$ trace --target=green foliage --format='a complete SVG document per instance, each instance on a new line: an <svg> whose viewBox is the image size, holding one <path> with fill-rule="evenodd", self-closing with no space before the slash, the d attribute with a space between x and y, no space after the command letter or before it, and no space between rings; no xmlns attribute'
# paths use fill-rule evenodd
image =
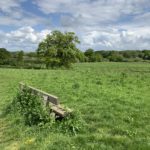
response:
<svg viewBox="0 0 150 150"><path fill-rule="evenodd" d="M98 53L94 52L94 50L92 49L87 49L84 53L86 57L86 61L89 62L101 62L102 60L102 55Z"/></svg>
<svg viewBox="0 0 150 150"><path fill-rule="evenodd" d="M10 52L8 51L4 48L0 48L0 65L7 65L11 56Z"/></svg>
<svg viewBox="0 0 150 150"><path fill-rule="evenodd" d="M76 45L78 42L75 42L75 39L72 40L74 47L72 46L71 42L68 42L66 41L69 38L69 33L75 38L76 37L74 33L70 32L67 34L67 33L64 33L64 34L60 32L59 31L55 33L55 31L54 32L55 34L57 33L57 36L55 36L56 37L51 39L51 38L48 37L54 36L54 34L53 35L48 35L47 38L39 44L39 48L38 48L37 52L23 52L23 51L10 52L3 48L0 48L0 65L1 68L25 68L25 69L45 69L51 67L51 68L68 68L71 67L71 64L75 62L102 62L102 61L112 61L112 62L149 62L150 61L150 50L142 50L142 51L139 51L139 50L124 50L124 51L115 51L114 49L113 51L107 51L107 50L104 51L103 49L102 51L94 51L94 49L87 49L84 53L76 48ZM56 40L60 41L60 43L57 42L54 42ZM48 44L51 42L52 42L49 46ZM59 34L62 36L59 36ZM60 39L62 39L62 41ZM64 43L63 45L62 43ZM47 44L48 46L46 46ZM69 47L68 45L70 45ZM50 49L48 47L50 47Z"/></svg>
<svg viewBox="0 0 150 150"><path fill-rule="evenodd" d="M18 63L22 63L23 61L24 52L23 51L19 51L17 55L17 61Z"/></svg>
<svg viewBox="0 0 150 150"><path fill-rule="evenodd" d="M76 111L74 111L67 116L67 117L60 121L58 121L60 120L56 121L56 125L58 129L64 133L66 133L77 134L77 133L82 131L84 129L85 125L85 123L81 116L80 112Z"/></svg>
<svg viewBox="0 0 150 150"><path fill-rule="evenodd" d="M87 58L87 62L93 62L94 52L94 50L92 49L87 49L84 54Z"/></svg>
<svg viewBox="0 0 150 150"><path fill-rule="evenodd" d="M141 51L137 50L131 50L115 51L116 50L112 51L108 51L104 50L106 51L102 50L104 51L98 51L94 52L97 53L101 54L104 59L102 60L108 60L116 62L120 62L124 61L129 62L135 62L139 61L140 62L144 60L150 60L150 50L145 50Z"/></svg>
<svg viewBox="0 0 150 150"><path fill-rule="evenodd" d="M122 62L124 59L122 55L117 52L113 51L114 52L111 52L109 57L108 57L110 61L117 62Z"/></svg>
<svg viewBox="0 0 150 150"><path fill-rule="evenodd" d="M0 59L2 59L2 60L10 58L10 52L8 51L4 48L0 48Z"/></svg>
<svg viewBox="0 0 150 150"><path fill-rule="evenodd" d="M33 95L31 90L26 87L22 91L20 90L17 95L13 102L13 109L19 111L19 113L23 116L25 123L26 124L31 126L32 125L44 124L50 121L50 118L48 112L44 106L43 103L42 99L35 95Z"/></svg>
<svg viewBox="0 0 150 150"><path fill-rule="evenodd" d="M40 57L45 60L46 67L48 68L49 66L53 68L54 67L59 67L63 66L69 68L71 64L72 63L76 62L79 57L81 52L76 48L76 44L80 43L77 36L75 36L75 33L71 32L62 33L59 31L53 31L52 34L47 35L46 39L45 39L40 43L38 47L37 52Z"/></svg>
<svg viewBox="0 0 150 150"><path fill-rule="evenodd" d="M143 50L143 59L148 60L150 60L150 51L147 50Z"/></svg>
<svg viewBox="0 0 150 150"><path fill-rule="evenodd" d="M102 62L103 60L103 58L101 54L97 53L95 53L95 62Z"/></svg>

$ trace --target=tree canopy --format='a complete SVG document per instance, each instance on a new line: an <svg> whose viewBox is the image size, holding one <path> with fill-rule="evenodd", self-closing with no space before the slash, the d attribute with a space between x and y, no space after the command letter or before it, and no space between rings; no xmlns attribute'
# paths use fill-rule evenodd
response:
<svg viewBox="0 0 150 150"><path fill-rule="evenodd" d="M0 65L3 65L8 63L9 59L11 56L10 52L5 49L6 48L0 48Z"/></svg>
<svg viewBox="0 0 150 150"><path fill-rule="evenodd" d="M91 48L87 49L84 53L84 54L86 58L85 58L87 62L101 62L102 60L102 55L98 53L97 53L92 49Z"/></svg>
<svg viewBox="0 0 150 150"><path fill-rule="evenodd" d="M0 59L2 59L2 60L10 58L10 56L11 56L9 51L8 51L4 48L0 48Z"/></svg>
<svg viewBox="0 0 150 150"><path fill-rule="evenodd" d="M59 31L53 31L52 33L47 35L46 39L45 39L41 42L39 44L37 51L38 55L42 58L43 58L47 68L50 66L51 67L59 67L61 66L70 67L71 63L75 62L80 58L81 54L80 50L76 47L76 44L79 44L80 42L78 38L75 34L76 33L71 32L67 32L63 33Z"/></svg>

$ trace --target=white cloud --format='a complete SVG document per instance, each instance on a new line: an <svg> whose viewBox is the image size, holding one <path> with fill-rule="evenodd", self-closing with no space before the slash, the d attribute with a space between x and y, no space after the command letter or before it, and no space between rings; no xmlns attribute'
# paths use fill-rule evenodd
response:
<svg viewBox="0 0 150 150"><path fill-rule="evenodd" d="M79 16L83 18L81 19L84 19L84 23L90 22L94 21L96 23L110 21L115 21L120 17L124 15L132 14L133 15L143 13L145 10L146 9L150 7L150 5L149 0L57 0L53 1L49 0L37 0L33 3L37 5L42 12L46 14L55 13L66 13L70 14L76 19L78 19Z"/></svg>
<svg viewBox="0 0 150 150"><path fill-rule="evenodd" d="M0 38L1 36L0 41L1 39L0 47L4 47L10 50L17 50L21 49L28 50L35 50L37 47L40 41L41 41L45 38L47 34L51 33L51 31L49 30L43 30L40 32L35 31L32 27L28 26L27 26L20 28L16 30L12 31L8 33L0 32Z"/></svg>
<svg viewBox="0 0 150 150"><path fill-rule="evenodd" d="M24 1L22 0L1 0L0 3L0 10L3 12L7 13L11 13L14 8L16 8L20 7L20 3Z"/></svg>
<svg viewBox="0 0 150 150"><path fill-rule="evenodd" d="M51 26L50 25L50 19L47 19L39 16L30 12L24 10L22 7L23 2L28 1L26 0L1 0L0 3L0 25L19 26L17 27L26 26L34 26L42 23L43 24Z"/></svg>
<svg viewBox="0 0 150 150"><path fill-rule="evenodd" d="M144 28L146 27L131 28L127 30L119 29L119 27L117 27L112 30L99 31L99 30L92 31L88 31L87 35L81 36L82 42L83 43L82 47L87 48L91 47L97 49L106 49L110 50L115 49L122 50L127 49L131 50L140 49L146 49L150 47L150 27ZM101 30L103 30L102 28Z"/></svg>
<svg viewBox="0 0 150 150"><path fill-rule="evenodd" d="M99 28L93 30L89 30L89 29L85 30L78 35L81 42L80 48L85 49L89 48L93 48L97 50L104 49L110 50L115 49L121 50L128 49L147 49L150 45L150 27L145 28L145 27L132 28L124 29L121 27L116 27L118 26L114 27L104 28L99 29ZM0 31L0 41L1 39L0 47L5 47L9 49L10 50L17 50L21 49L28 50L35 50L37 47L40 41L41 41L45 38L47 34L51 33L51 30L43 30L39 32L29 26L24 26L26 27L19 28L16 30L9 32L6 33L2 31Z"/></svg>
<svg viewBox="0 0 150 150"><path fill-rule="evenodd" d="M6 15L0 16L0 25L13 26L21 27L24 26L35 26L41 24L43 24L47 26L51 26L51 22L50 19L46 19L35 15L33 14L28 13L18 12L18 15L13 14L9 15Z"/></svg>

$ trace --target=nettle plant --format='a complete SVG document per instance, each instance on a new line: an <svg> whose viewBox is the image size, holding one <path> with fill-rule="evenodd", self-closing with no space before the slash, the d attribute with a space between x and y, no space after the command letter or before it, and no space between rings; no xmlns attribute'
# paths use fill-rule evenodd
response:
<svg viewBox="0 0 150 150"><path fill-rule="evenodd" d="M32 126L30 125L37 125L43 123L43 124L49 122L50 122L51 119L47 109L44 105L42 99L38 96L33 94L31 90L26 87L18 92L16 97L13 102L16 109L23 117L25 122L25 124Z"/></svg>

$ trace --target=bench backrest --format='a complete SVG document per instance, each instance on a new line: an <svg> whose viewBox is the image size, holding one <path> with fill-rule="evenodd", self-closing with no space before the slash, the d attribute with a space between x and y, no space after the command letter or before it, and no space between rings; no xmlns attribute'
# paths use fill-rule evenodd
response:
<svg viewBox="0 0 150 150"><path fill-rule="evenodd" d="M35 88L31 86L26 86L25 84L21 83L20 84L20 88L22 89L26 87L32 90L32 92L38 95L43 97L44 103L46 103L46 104L50 102L51 103L55 105L59 105L58 97L55 96L40 90Z"/></svg>

